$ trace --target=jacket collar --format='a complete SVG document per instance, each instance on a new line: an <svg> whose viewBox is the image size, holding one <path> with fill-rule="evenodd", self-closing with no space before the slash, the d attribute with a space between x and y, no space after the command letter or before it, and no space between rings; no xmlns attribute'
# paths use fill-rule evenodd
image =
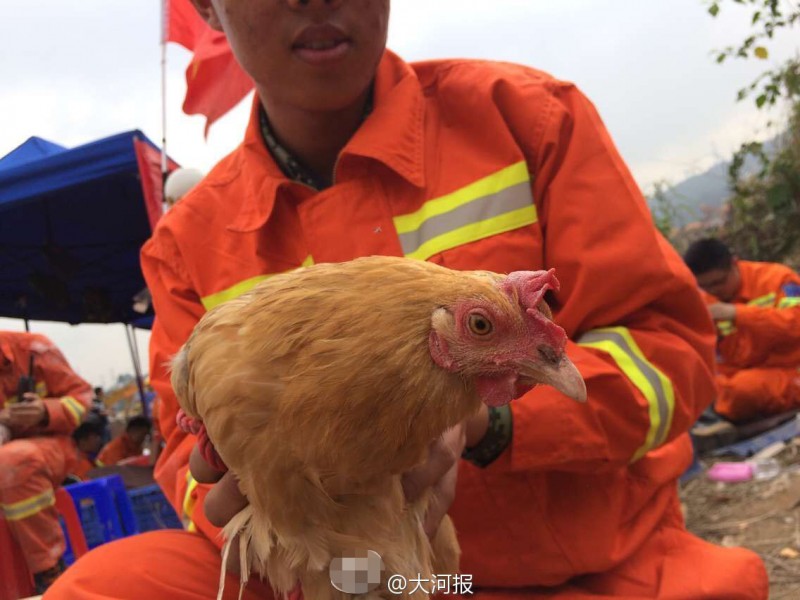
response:
<svg viewBox="0 0 800 600"><path fill-rule="evenodd" d="M342 151L342 155L354 155L373 159L382 163L416 187L424 187L424 98L418 78L412 68L388 49L384 54L376 73L373 110ZM285 176L267 149L262 137L259 119L259 98L255 96L248 125L240 154L240 177L245 178L246 192L243 196L241 210L229 225L228 230L240 232L254 231L264 225L271 215L275 200L281 188L296 185Z"/></svg>

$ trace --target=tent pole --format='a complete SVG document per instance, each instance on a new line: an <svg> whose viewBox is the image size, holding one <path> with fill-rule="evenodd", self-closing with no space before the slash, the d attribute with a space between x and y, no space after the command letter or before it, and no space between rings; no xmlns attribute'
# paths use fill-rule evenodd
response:
<svg viewBox="0 0 800 600"><path fill-rule="evenodd" d="M30 325L28 317L24 318L24 322L25 332L30 333Z"/></svg>
<svg viewBox="0 0 800 600"><path fill-rule="evenodd" d="M166 49L167 44L169 16L168 13L168 0L161 0L162 9L161 13L162 23L161 50L161 73L162 129L161 160L162 182L162 191L168 169L166 133L167 125L167 109L166 88L167 84L166 67L167 60Z"/></svg>
<svg viewBox="0 0 800 600"><path fill-rule="evenodd" d="M131 356L133 366L142 409L142 414L145 416L149 416L145 399L145 394L141 370L135 345L135 340L133 337L132 327L127 324L124 324L127 339Z"/></svg>

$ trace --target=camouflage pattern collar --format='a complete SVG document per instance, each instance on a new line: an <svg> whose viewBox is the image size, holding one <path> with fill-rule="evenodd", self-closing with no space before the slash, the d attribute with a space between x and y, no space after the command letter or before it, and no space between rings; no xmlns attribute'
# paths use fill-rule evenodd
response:
<svg viewBox="0 0 800 600"><path fill-rule="evenodd" d="M286 177L292 180L309 186L319 191L328 187L315 173L287 150L277 139L272 130L264 106L259 104L259 120L262 137L267 148L279 167ZM371 88L362 118L362 123L373 110L373 92Z"/></svg>

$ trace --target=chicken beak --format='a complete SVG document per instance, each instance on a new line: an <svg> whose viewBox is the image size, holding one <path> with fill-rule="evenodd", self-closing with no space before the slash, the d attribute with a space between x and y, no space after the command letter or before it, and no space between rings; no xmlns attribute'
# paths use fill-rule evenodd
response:
<svg viewBox="0 0 800 600"><path fill-rule="evenodd" d="M527 379L534 380L541 384L550 385L572 399L582 403L587 401L587 393L585 383L574 363L564 354L557 360L522 362L520 374Z"/></svg>

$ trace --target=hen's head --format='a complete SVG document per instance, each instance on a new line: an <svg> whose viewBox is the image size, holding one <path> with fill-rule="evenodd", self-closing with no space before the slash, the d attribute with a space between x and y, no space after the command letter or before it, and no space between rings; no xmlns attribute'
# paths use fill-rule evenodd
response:
<svg viewBox="0 0 800 600"><path fill-rule="evenodd" d="M490 406L504 405L541 383L553 386L569 397L582 402L586 400L586 389L582 378L565 353L567 337L563 329L551 321L551 313L543 298L548 289L558 290L559 285L553 270L547 271L523 271L496 278L495 283L498 293L492 298L480 297L460 299L452 305L436 309L432 315L429 348L433 360L441 368L473 379L481 399Z"/></svg>

